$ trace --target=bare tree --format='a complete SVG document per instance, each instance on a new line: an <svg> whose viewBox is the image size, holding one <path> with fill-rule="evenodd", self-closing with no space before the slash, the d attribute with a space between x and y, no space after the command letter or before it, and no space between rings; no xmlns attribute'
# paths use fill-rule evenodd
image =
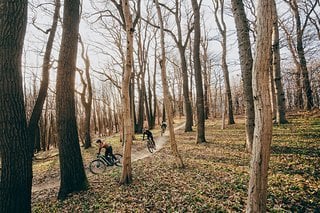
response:
<svg viewBox="0 0 320 213"><path fill-rule="evenodd" d="M193 120L192 109L192 105L189 96L188 70L186 56L186 50L188 42L189 42L190 36L194 28L193 26L188 25L187 28L187 32L183 33L182 28L181 1L177 0L175 0L175 5L174 9L169 8L169 7L164 4L160 4L162 7L167 9L170 13L174 15L177 29L177 31L175 34L172 30L166 29L164 29L173 39L179 51L181 67L183 82L183 92L185 107L186 117L185 132L193 131L192 130ZM188 24L192 21L188 20ZM183 38L184 33L185 34L185 38Z"/></svg>
<svg viewBox="0 0 320 213"><path fill-rule="evenodd" d="M295 78L295 82L296 86L295 90L295 101L294 105L300 109L302 109L304 101L303 100L302 87L300 79L301 79L301 68L298 59L293 38L293 32L286 27L284 23L280 21L280 26L284 32L285 33L289 51L290 51L292 55L293 61L296 67L296 70L294 74Z"/></svg>
<svg viewBox="0 0 320 213"><path fill-rule="evenodd" d="M273 20L272 49L272 65L273 79L275 87L276 104L276 122L279 124L283 124L288 122L285 115L285 96L281 80L280 56L279 39L278 19L277 10L275 2L273 2L272 6L274 18Z"/></svg>
<svg viewBox="0 0 320 213"><path fill-rule="evenodd" d="M206 142L205 137L205 122L204 101L203 91L202 74L201 70L200 51L200 40L201 36L200 31L201 31L200 26L200 9L197 0L191 0L192 5L194 13L194 35L193 56L194 70L195 74L196 88L196 94L197 118L197 143L202 143Z"/></svg>
<svg viewBox="0 0 320 213"><path fill-rule="evenodd" d="M149 67L148 71L148 90L149 108L149 115L150 125L149 123L150 128L155 128L156 114L158 111L157 106L156 87L156 76L157 58L156 53L157 55L157 50L156 45L157 47L157 41L156 43L155 41L155 45L154 52L154 60L153 75L152 77L150 71L151 69ZM156 36L155 38L154 36L154 40L156 41ZM151 78L153 80L151 81ZM156 33L154 34L156 35ZM150 66L150 63L149 64Z"/></svg>
<svg viewBox="0 0 320 213"><path fill-rule="evenodd" d="M149 107L150 106L151 108L151 104L149 105L147 96L145 79L145 75L147 71L148 61L148 57L150 46L151 41L152 41L155 34L151 33L148 33L148 23L147 21L145 26L142 26L143 22L139 21L138 24L138 33L137 38L138 42L138 59L139 71L137 75L138 87L139 92L138 117L138 121L136 125L136 132L138 133L142 133L145 114L147 119L149 128L151 129L152 125L151 124L151 115Z"/></svg>
<svg viewBox="0 0 320 213"><path fill-rule="evenodd" d="M76 63L78 42L79 22L80 21L79 8L80 3L79 0L72 0L64 2L63 28L57 75L56 93L57 129L59 145L60 177L61 176L58 199L63 200L67 197L68 194L77 191L86 190L89 186L83 165L79 142L76 119L75 112L75 99L74 95L75 89L75 81Z"/></svg>
<svg viewBox="0 0 320 213"><path fill-rule="evenodd" d="M43 107L47 94L49 82L49 80L50 60L52 49L58 22L60 8L61 6L60 0L56 0L55 3L55 8L51 28L44 32L49 33L48 39L44 56L43 60L42 71L42 79L38 96L33 109L28 125L28 131L29 135L30 143L34 144L36 140L35 139L40 136L36 134L38 133L39 134L39 128L38 124L42 111Z"/></svg>
<svg viewBox="0 0 320 213"><path fill-rule="evenodd" d="M250 153L252 149L253 138L254 122L254 108L253 104L252 81L252 73L253 61L251 47L249 31L250 31L249 26L245 12L244 6L242 1L236 0L231 0L232 6L232 10L235 21L237 32L240 60L241 72L243 84L243 88L245 100L246 130L246 148Z"/></svg>
<svg viewBox="0 0 320 213"><path fill-rule="evenodd" d="M124 155L122 171L122 175L120 181L121 184L131 184L132 180L131 153L132 139L133 132L131 127L132 119L130 108L130 96L129 98L130 90L130 81L132 69L133 63L132 65L133 55L133 39L134 29L132 19L132 14L131 16L129 1L127 0L122 0L122 10L124 15L126 35L127 35L127 47L125 64L125 68L122 81L122 97L123 117L124 139L123 138L124 144Z"/></svg>
<svg viewBox="0 0 320 213"><path fill-rule="evenodd" d="M92 101L93 93L92 89L90 73L89 74L90 68L90 60L88 54L88 49L86 52L85 50L83 42L79 34L79 42L81 46L82 51L81 52L81 56L84 62L85 66L85 79L84 79L82 70L79 70L80 74L81 80L83 87L81 95L81 102L83 106L85 111L84 132L84 136L85 140L84 147L86 149L90 147L91 147L91 143L90 126L91 121Z"/></svg>
<svg viewBox="0 0 320 213"><path fill-rule="evenodd" d="M301 69L302 79L303 88L305 99L304 107L307 111L308 110L312 109L314 105L313 101L313 97L310 83L308 70L307 66L307 62L305 56L305 50L303 46L303 35L305 30L308 23L310 14L312 13L317 4L317 1L314 1L306 15L305 22L301 24L301 20L299 10L299 6L296 0L293 0L289 1L285 0L290 6L293 12L295 18L296 30L296 47L298 55L300 68Z"/></svg>
<svg viewBox="0 0 320 213"><path fill-rule="evenodd" d="M313 11L314 16L313 17L309 16L310 22L311 22L315 29L315 36L317 36L320 41L320 16L317 10L316 9L314 10ZM315 1L318 3L318 9L320 6L320 1L318 0ZM313 0L308 0L307 2L311 3L312 5Z"/></svg>
<svg viewBox="0 0 320 213"><path fill-rule="evenodd" d="M272 114L270 98L269 75L272 41L273 12L272 7L272 1L259 0L257 7L258 8L257 15L257 40L253 70L253 90L255 113L255 123L253 144L252 157L250 167L250 178L248 190L248 199L246 211L249 212L266 212L267 190L267 185L268 167L270 155L270 149L272 137Z"/></svg>
<svg viewBox="0 0 320 213"><path fill-rule="evenodd" d="M210 84L211 66L208 54L208 47L209 42L208 35L206 34L210 33L206 31L205 24L203 28L204 30L204 35L201 41L201 46L203 50L202 55L203 70L204 84L204 103L205 119L208 119L210 114L209 106L209 102L211 91Z"/></svg>
<svg viewBox="0 0 320 213"><path fill-rule="evenodd" d="M18 1L9 1L1 2L0 24L0 114L0 127L1 131L0 140L0 152L2 168L0 182L0 212L31 212L31 196L32 174L32 145L29 143L27 135L27 123L23 97L21 63L24 40L26 30L28 1L23 0Z"/></svg>
<svg viewBox="0 0 320 213"><path fill-rule="evenodd" d="M159 22L160 22L160 31L161 57L160 61L161 71L161 76L163 88L164 98L164 103L167 115L168 125L170 136L170 140L171 148L173 152L173 154L176 160L175 161L177 165L177 167L182 168L184 167L183 161L181 156L178 151L177 146L177 144L175 140L175 136L173 124L172 99L170 94L166 76L166 60L165 47L165 43L164 26L161 11L158 0L155 0Z"/></svg>
<svg viewBox="0 0 320 213"><path fill-rule="evenodd" d="M222 63L222 69L224 74L224 78L225 90L227 101L226 99L227 106L228 120L228 124L235 124L233 113L232 98L231 90L230 85L229 74L227 60L227 44L226 25L224 19L224 0L213 0L214 9L214 14L216 23L218 27L220 33L222 37L222 41L220 42L222 47L222 59L221 57ZM220 8L220 13L218 18L218 12Z"/></svg>

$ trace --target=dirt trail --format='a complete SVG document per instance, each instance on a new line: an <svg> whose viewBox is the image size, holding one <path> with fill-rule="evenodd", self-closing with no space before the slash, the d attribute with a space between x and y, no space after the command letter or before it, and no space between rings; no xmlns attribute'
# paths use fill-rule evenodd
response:
<svg viewBox="0 0 320 213"><path fill-rule="evenodd" d="M136 161L150 156L154 153L160 150L161 150L168 140L167 136L169 135L169 131L166 131L164 135L165 136L160 136L155 138L156 144L156 150L152 153L151 153L146 149L141 150L132 152L132 161ZM60 178L58 177L45 182L46 183L37 184L32 186L32 193L37 192L44 190L53 189L51 188L59 187L60 182ZM175 131L181 128L186 124L184 123L181 124L174 128ZM87 167L86 170L87 177L89 177L93 175L88 169Z"/></svg>

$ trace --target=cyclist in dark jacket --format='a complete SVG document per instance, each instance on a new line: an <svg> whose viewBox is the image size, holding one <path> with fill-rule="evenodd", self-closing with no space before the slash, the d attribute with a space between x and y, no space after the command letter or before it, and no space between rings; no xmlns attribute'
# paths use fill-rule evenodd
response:
<svg viewBox="0 0 320 213"><path fill-rule="evenodd" d="M164 131L167 127L167 125L166 121L162 121L161 125L161 129L164 129Z"/></svg>
<svg viewBox="0 0 320 213"><path fill-rule="evenodd" d="M146 134L147 138L147 139L152 141L154 146L155 147L156 147L155 142L153 138L153 136L152 132L145 128L143 134L143 141Z"/></svg>

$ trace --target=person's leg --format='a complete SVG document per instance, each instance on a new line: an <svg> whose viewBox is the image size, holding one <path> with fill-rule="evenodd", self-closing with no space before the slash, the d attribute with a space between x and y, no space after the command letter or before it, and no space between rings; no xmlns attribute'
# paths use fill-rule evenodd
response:
<svg viewBox="0 0 320 213"><path fill-rule="evenodd" d="M108 153L115 162L117 160L113 153L113 149L112 146L110 146L106 149L108 149Z"/></svg>
<svg viewBox="0 0 320 213"><path fill-rule="evenodd" d="M156 148L156 145L152 135L150 136L151 138L152 143L153 141L154 148Z"/></svg>
<svg viewBox="0 0 320 213"><path fill-rule="evenodd" d="M108 158L108 151L109 150L105 149L105 154L104 156L107 160Z"/></svg>

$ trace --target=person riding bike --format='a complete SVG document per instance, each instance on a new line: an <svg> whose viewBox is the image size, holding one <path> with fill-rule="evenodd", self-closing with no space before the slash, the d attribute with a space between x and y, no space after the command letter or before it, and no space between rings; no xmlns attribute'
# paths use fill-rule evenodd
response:
<svg viewBox="0 0 320 213"><path fill-rule="evenodd" d="M116 162L117 160L118 159L114 156L112 146L107 143L104 143L99 139L95 142L99 144L99 150L97 154L100 154L101 151L104 147L105 151L105 158L108 159L109 157L110 156L113 161Z"/></svg>
<svg viewBox="0 0 320 213"><path fill-rule="evenodd" d="M166 121L162 121L161 126L161 128L164 132L167 127L167 125Z"/></svg>
<svg viewBox="0 0 320 213"><path fill-rule="evenodd" d="M148 140L149 140L153 143L154 147L156 147L155 142L153 138L153 135L151 131L146 128L144 128L143 137L143 141L146 134Z"/></svg>

